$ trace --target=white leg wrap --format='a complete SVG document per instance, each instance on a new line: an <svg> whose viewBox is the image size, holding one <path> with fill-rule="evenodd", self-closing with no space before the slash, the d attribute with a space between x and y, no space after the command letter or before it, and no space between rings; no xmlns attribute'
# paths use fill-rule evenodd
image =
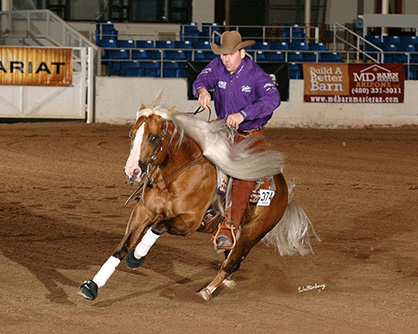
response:
<svg viewBox="0 0 418 334"><path fill-rule="evenodd" d="M111 256L102 266L98 272L93 279L93 280L97 285L99 288L103 287L114 272L117 266L119 265L120 261L119 259L113 256Z"/></svg>
<svg viewBox="0 0 418 334"><path fill-rule="evenodd" d="M156 241L156 240L161 236L154 233L153 233L151 229L148 229L148 230L144 236L141 241L136 247L134 253L135 258L140 259L141 257L145 257L150 249Z"/></svg>

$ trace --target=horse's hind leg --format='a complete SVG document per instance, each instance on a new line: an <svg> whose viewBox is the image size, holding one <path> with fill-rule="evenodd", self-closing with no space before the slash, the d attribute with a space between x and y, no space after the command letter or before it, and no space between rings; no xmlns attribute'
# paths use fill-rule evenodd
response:
<svg viewBox="0 0 418 334"><path fill-rule="evenodd" d="M94 300L97 296L99 288L103 287L112 275L123 258L127 254L128 249L132 248L146 228L155 218L145 206L139 203L134 209L129 220L125 234L121 241L113 253L103 265L92 280L85 281L81 286L77 293L79 295L90 300Z"/></svg>
<svg viewBox="0 0 418 334"><path fill-rule="evenodd" d="M231 275L239 269L241 263L245 258L248 254L252 248L259 240L255 240L250 242L244 243L238 243L236 246L227 257L223 263L216 277L209 284L209 285L202 289L199 293L204 300L209 300L216 289L224 282L226 286L231 287L235 286L235 281L232 279L230 279ZM242 240L242 236L239 238Z"/></svg>

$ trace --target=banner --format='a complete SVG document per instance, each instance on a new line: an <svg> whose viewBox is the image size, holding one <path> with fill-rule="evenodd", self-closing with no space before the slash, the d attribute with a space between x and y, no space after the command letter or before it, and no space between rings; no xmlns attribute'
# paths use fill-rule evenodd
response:
<svg viewBox="0 0 418 334"><path fill-rule="evenodd" d="M403 64L354 64L332 63L303 63L304 87L304 101L314 103L403 103L404 99L404 73Z"/></svg>
<svg viewBox="0 0 418 334"><path fill-rule="evenodd" d="M0 85L38 86L69 86L72 84L73 69L73 62L72 49L64 48L43 48L21 47L0 47Z"/></svg>

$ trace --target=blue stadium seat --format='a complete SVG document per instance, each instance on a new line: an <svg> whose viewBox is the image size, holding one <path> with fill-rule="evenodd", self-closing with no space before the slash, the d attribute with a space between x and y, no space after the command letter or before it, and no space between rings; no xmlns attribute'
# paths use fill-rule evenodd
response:
<svg viewBox="0 0 418 334"><path fill-rule="evenodd" d="M411 65L410 68L410 74L409 79L412 80L418 80L418 65Z"/></svg>
<svg viewBox="0 0 418 334"><path fill-rule="evenodd" d="M418 53L412 53L410 56L410 62L416 64L418 64Z"/></svg>
<svg viewBox="0 0 418 334"><path fill-rule="evenodd" d="M192 57L194 57L194 60L197 61L201 61L205 60L205 56L204 51L200 50L194 50L193 53Z"/></svg>
<svg viewBox="0 0 418 334"><path fill-rule="evenodd" d="M122 62L121 65L121 75L131 77L143 77L145 74L145 70L142 66L140 62L134 61L132 62Z"/></svg>
<svg viewBox="0 0 418 334"><path fill-rule="evenodd" d="M398 44L397 45L397 52L402 51L410 53L414 53L416 49L416 47L414 44L400 43ZM393 55L393 62L396 63L407 63L408 61L408 54L404 53L397 53Z"/></svg>
<svg viewBox="0 0 418 334"><path fill-rule="evenodd" d="M183 50L179 50L175 49L177 50L165 50L165 54L164 59L171 60L186 60L187 58L185 53Z"/></svg>
<svg viewBox="0 0 418 334"><path fill-rule="evenodd" d="M103 26L106 26L112 28L110 29L114 29L114 25L112 21L96 21L96 29L101 31Z"/></svg>
<svg viewBox="0 0 418 334"><path fill-rule="evenodd" d="M182 25L181 23L180 35L180 39L183 40L197 40L199 37L200 31L199 31L197 23L183 23Z"/></svg>
<svg viewBox="0 0 418 334"><path fill-rule="evenodd" d="M192 49L193 47L192 42L188 40L183 40L185 41L174 41L174 48L181 49Z"/></svg>
<svg viewBox="0 0 418 334"><path fill-rule="evenodd" d="M116 42L116 46L120 48L135 48L136 46L134 41L132 40L117 40Z"/></svg>
<svg viewBox="0 0 418 334"><path fill-rule="evenodd" d="M417 45L410 43L400 43L396 45L397 47L397 51L413 52L417 51L418 47L418 45Z"/></svg>
<svg viewBox="0 0 418 334"><path fill-rule="evenodd" d="M267 42L256 42L252 47L251 45L251 49L254 50L269 50L270 48L270 44Z"/></svg>
<svg viewBox="0 0 418 334"><path fill-rule="evenodd" d="M146 59L148 58L146 50L139 49L141 50L133 50L131 51L131 55L132 59L137 60L141 60Z"/></svg>
<svg viewBox="0 0 418 334"><path fill-rule="evenodd" d="M319 62L343 62L340 57L339 53L335 52L319 52Z"/></svg>
<svg viewBox="0 0 418 334"><path fill-rule="evenodd" d="M155 49L148 49L147 52L147 56L149 59L160 60L164 55L163 50Z"/></svg>
<svg viewBox="0 0 418 334"><path fill-rule="evenodd" d="M199 35L201 40L210 40L212 35L213 31L216 31L221 34L222 32L219 26L219 24L215 23L202 23L202 30L200 34Z"/></svg>
<svg viewBox="0 0 418 334"><path fill-rule="evenodd" d="M271 42L270 45L270 49L273 50L288 50L289 48L289 43L287 42Z"/></svg>
<svg viewBox="0 0 418 334"><path fill-rule="evenodd" d="M265 55L263 51L253 51L253 57L254 61L258 62L260 61L264 61L266 60Z"/></svg>
<svg viewBox="0 0 418 334"><path fill-rule="evenodd" d="M297 51L298 52L288 52L288 57L287 61L290 62L294 63L297 62L302 62L302 53Z"/></svg>
<svg viewBox="0 0 418 334"><path fill-rule="evenodd" d="M397 46L394 44L388 44L382 43L380 46L383 51L385 51L384 55L383 53L384 60L383 58L384 63L391 63L393 62L396 55L396 54L391 52L397 52Z"/></svg>
<svg viewBox="0 0 418 334"><path fill-rule="evenodd" d="M108 58L111 59L124 60L129 59L129 51L125 49L114 49L116 50L110 49L112 50L108 50Z"/></svg>
<svg viewBox="0 0 418 334"><path fill-rule="evenodd" d="M99 47L106 48L113 47L117 47L116 40L116 39L109 37L104 37L95 42Z"/></svg>
<svg viewBox="0 0 418 334"><path fill-rule="evenodd" d="M418 44L418 37L416 36L411 36L407 35L409 36L400 36L400 41L401 43L414 44Z"/></svg>
<svg viewBox="0 0 418 334"><path fill-rule="evenodd" d="M400 37L398 36L383 36L383 43L386 44L395 44L400 42Z"/></svg>
<svg viewBox="0 0 418 334"><path fill-rule="evenodd" d="M136 43L136 47L139 48L154 48L155 46L154 41L150 40L137 40Z"/></svg>
<svg viewBox="0 0 418 334"><path fill-rule="evenodd" d="M160 77L161 75L161 62L157 61L152 61L154 62L141 62L142 69L143 67L145 71L144 76L147 77Z"/></svg>
<svg viewBox="0 0 418 334"><path fill-rule="evenodd" d="M296 64L292 63L294 64L289 64L289 69L290 79L303 79L303 69L302 64Z"/></svg>
<svg viewBox="0 0 418 334"><path fill-rule="evenodd" d="M289 49L294 50L307 50L308 48L308 44L302 41L294 41L289 44Z"/></svg>
<svg viewBox="0 0 418 334"><path fill-rule="evenodd" d="M319 60L319 56L317 52L303 52L302 55L302 61L305 62L318 62Z"/></svg>
<svg viewBox="0 0 418 334"><path fill-rule="evenodd" d="M264 54L266 61L285 62L285 53L281 51L264 51Z"/></svg>
<svg viewBox="0 0 418 334"><path fill-rule="evenodd" d="M199 41L193 41L192 46L193 44L193 48L198 49L211 49L210 42L208 41L203 41L197 40Z"/></svg>
<svg viewBox="0 0 418 334"><path fill-rule="evenodd" d="M109 71L108 75L111 76L112 74L116 74L120 75L121 69L121 62L117 61L117 62L110 61L106 63L109 65Z"/></svg>
<svg viewBox="0 0 418 334"><path fill-rule="evenodd" d="M308 48L309 50L318 51L325 51L326 49L326 45L324 43L320 43L310 42L312 43L308 43Z"/></svg>
<svg viewBox="0 0 418 334"><path fill-rule="evenodd" d="M381 43L375 43L376 46L376 47L375 47L369 44L365 44L365 49L368 55L373 58L376 59L378 58L378 52L381 52L377 49L375 48L378 47L380 48L381 47ZM370 52L371 51L373 52Z"/></svg>
<svg viewBox="0 0 418 334"><path fill-rule="evenodd" d="M203 52L204 56L204 59L207 60L212 60L219 56L219 55L214 54L213 52L208 50L204 50Z"/></svg>
<svg viewBox="0 0 418 334"><path fill-rule="evenodd" d="M164 77L179 78L188 76L187 75L186 66L186 62L165 62L163 63L164 69Z"/></svg>
<svg viewBox="0 0 418 334"><path fill-rule="evenodd" d="M368 41L374 44L378 44L383 42L382 37L381 35L367 35L366 34L365 39Z"/></svg>
<svg viewBox="0 0 418 334"><path fill-rule="evenodd" d="M156 41L155 42L155 47L158 48L174 48L174 42L172 41L158 40Z"/></svg>

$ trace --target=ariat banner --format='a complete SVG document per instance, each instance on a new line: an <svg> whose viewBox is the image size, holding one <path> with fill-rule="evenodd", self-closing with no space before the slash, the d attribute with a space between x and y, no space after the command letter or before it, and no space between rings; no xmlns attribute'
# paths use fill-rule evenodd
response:
<svg viewBox="0 0 418 334"><path fill-rule="evenodd" d="M314 103L403 103L404 99L404 73L403 64L352 64L330 63L303 63L304 87L304 101Z"/></svg>
<svg viewBox="0 0 418 334"><path fill-rule="evenodd" d="M72 49L64 48L43 48L21 47L0 47L0 85L49 86L69 86L72 84L73 69L73 62Z"/></svg>

